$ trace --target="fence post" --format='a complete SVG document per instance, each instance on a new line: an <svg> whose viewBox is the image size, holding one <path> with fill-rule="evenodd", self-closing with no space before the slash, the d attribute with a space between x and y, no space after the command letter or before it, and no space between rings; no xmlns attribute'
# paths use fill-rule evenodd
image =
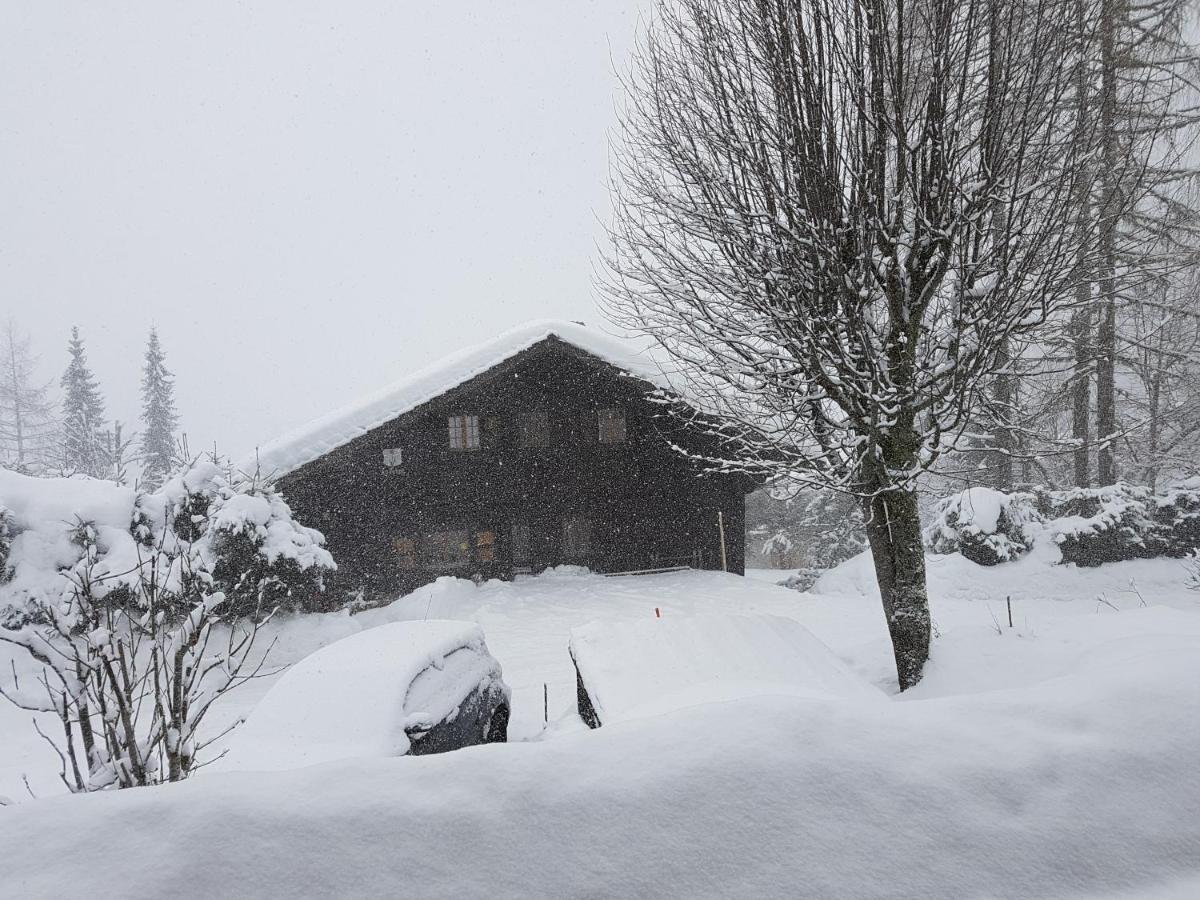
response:
<svg viewBox="0 0 1200 900"><path fill-rule="evenodd" d="M723 522L723 511L718 510L718 524L720 540L722 571L728 571L724 523Z"/></svg>

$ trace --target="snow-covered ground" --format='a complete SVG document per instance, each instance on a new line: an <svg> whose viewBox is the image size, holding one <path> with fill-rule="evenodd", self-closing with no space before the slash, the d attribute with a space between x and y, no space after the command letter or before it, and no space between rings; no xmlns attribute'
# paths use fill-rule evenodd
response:
<svg viewBox="0 0 1200 900"><path fill-rule="evenodd" d="M335 895L497 896L1188 897L1200 895L1200 595L1187 589L1184 565L1168 560L1119 563L1092 570L1050 565L1052 549L988 570L955 556L930 558L930 582L937 637L925 680L897 696L888 640L866 556L850 560L803 594L770 583L787 573L751 573L753 577L694 572L623 578L553 574L512 584L441 581L372 613L295 617L276 626L278 662L298 660L324 644L366 628L402 619L467 619L479 622L513 692L510 742L433 757L340 762L284 773L205 771L183 785L76 798L51 798L0 809L1 896L55 896L73 884L92 884L94 896ZM587 730L574 714L575 675L566 647L571 629L585 624L654 617L656 607L667 620L692 614L760 613L797 619L863 678L891 695L889 702L770 696L696 705ZM40 795L54 793L54 759L29 728L27 715L0 706L0 792L19 801L23 771ZM263 679L228 697L211 727L249 714L271 683ZM543 689L549 692L550 726L543 725Z"/></svg>

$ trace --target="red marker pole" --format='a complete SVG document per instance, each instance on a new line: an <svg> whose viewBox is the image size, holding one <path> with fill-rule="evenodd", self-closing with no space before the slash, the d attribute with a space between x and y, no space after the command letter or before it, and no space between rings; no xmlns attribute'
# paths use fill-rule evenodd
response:
<svg viewBox="0 0 1200 900"><path fill-rule="evenodd" d="M661 613L660 608L656 607L655 606L655 610L656 618L661 618Z"/></svg>

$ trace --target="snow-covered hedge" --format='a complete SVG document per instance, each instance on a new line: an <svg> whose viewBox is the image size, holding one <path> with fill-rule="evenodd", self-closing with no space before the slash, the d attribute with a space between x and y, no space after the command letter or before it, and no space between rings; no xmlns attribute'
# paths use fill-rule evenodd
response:
<svg viewBox="0 0 1200 900"><path fill-rule="evenodd" d="M1005 494L986 487L973 487L939 501L934 520L926 529L924 536L927 548L937 554L959 553L980 565L991 566L1017 558L1032 548L1034 536L1033 526L1041 521L1034 495L1025 493Z"/></svg>
<svg viewBox="0 0 1200 900"><path fill-rule="evenodd" d="M1096 566L1103 563L1130 559L1162 557L1185 558L1200 546L1200 488L1188 485L1157 495L1142 487L1119 483L1111 486L1044 493L1040 498L1043 510L1051 522L1051 534L1061 550L1063 561L1083 566Z"/></svg>
<svg viewBox="0 0 1200 900"><path fill-rule="evenodd" d="M336 568L319 532L296 523L285 501L267 483L232 477L213 462L196 462L150 493L87 477L36 478L0 469L0 625L14 627L38 617L38 611L63 602L85 578L96 598L121 607L129 602L147 565L160 566L167 590L185 597L188 578L204 579L206 591L225 593L229 611L239 616L272 609L315 611L330 608L323 579Z"/></svg>
<svg viewBox="0 0 1200 900"><path fill-rule="evenodd" d="M1005 494L986 487L974 487L939 502L933 522L925 530L926 547L937 554L959 553L980 565L993 565L1015 559L1028 551L1039 534L1058 545L1063 561L1086 567L1130 559L1164 557L1187 558L1200 548L1200 483L1186 483L1161 494L1153 494L1146 488L1120 483L1106 487Z"/></svg>

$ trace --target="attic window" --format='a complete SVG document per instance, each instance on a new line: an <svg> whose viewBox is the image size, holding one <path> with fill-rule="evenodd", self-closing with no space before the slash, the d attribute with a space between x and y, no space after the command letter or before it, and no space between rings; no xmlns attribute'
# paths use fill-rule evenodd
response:
<svg viewBox="0 0 1200 900"><path fill-rule="evenodd" d="M598 410L598 442L611 444L622 443L626 441L626 422L624 410L619 408L607 408Z"/></svg>
<svg viewBox="0 0 1200 900"><path fill-rule="evenodd" d="M383 462L385 466L390 468L400 466L403 461L403 452L402 448L386 448L382 450Z"/></svg>
<svg viewBox="0 0 1200 900"><path fill-rule="evenodd" d="M480 446L480 436L479 417L474 415L449 416L448 423L449 448L453 450L477 450Z"/></svg>

